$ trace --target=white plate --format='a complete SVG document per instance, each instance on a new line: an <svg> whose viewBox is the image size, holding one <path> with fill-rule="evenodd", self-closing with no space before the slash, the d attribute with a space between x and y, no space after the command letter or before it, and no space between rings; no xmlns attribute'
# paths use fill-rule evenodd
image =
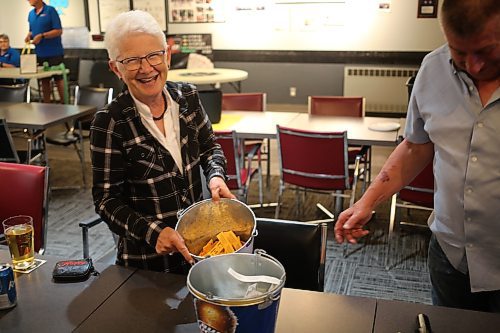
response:
<svg viewBox="0 0 500 333"><path fill-rule="evenodd" d="M386 132L391 131L395 131L399 129L400 128L400 124L396 122L380 122L376 123L370 124L368 128L371 130L378 131Z"/></svg>

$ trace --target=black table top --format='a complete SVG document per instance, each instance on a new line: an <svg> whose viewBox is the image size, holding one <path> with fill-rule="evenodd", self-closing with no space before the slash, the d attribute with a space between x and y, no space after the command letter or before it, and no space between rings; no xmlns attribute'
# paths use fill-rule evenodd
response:
<svg viewBox="0 0 500 333"><path fill-rule="evenodd" d="M86 282L57 284L51 278L52 269L59 258L42 256L47 262L30 274L14 274L18 296L18 305L11 309L0 311L0 332L159 332L192 333L198 332L192 297L187 288L185 276L132 269L116 266L95 265L101 272L101 276L92 276ZM429 316L432 332L497 332L500 325L500 315L487 313L446 308L407 302L380 300L284 288L282 291L277 320L276 333L369 332L415 332L417 328L416 314L423 313ZM9 262L10 258L5 247L0 247L0 262Z"/></svg>
<svg viewBox="0 0 500 333"><path fill-rule="evenodd" d="M500 314L471 311L428 305L398 301L382 300L377 300L377 305L376 318L374 326L374 332L378 333L395 332L416 332L417 325L416 318L419 313L427 315L432 333L449 332L457 333L488 332L494 333L500 331Z"/></svg>
<svg viewBox="0 0 500 333"><path fill-rule="evenodd" d="M0 118L5 118L10 128L27 128L33 130L44 130L54 125L71 121L72 120L89 115L97 111L94 106L80 105L55 104L43 103L0 103Z"/></svg>
<svg viewBox="0 0 500 333"><path fill-rule="evenodd" d="M17 295L17 305L13 308L6 310L0 310L0 332L69 332L73 330L82 322L97 308L128 278L133 274L136 270L117 266L111 266L107 268L103 265L96 264L96 270L102 269L100 276L91 276L86 282L70 283L53 283L52 278L52 271L56 262L63 259L49 256L39 256L48 261L29 274L15 273L15 279ZM0 250L0 262L10 262L8 251Z"/></svg>

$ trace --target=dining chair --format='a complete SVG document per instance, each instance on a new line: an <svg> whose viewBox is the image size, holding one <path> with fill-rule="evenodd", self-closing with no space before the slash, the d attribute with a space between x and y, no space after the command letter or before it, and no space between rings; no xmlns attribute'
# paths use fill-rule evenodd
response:
<svg viewBox="0 0 500 333"><path fill-rule="evenodd" d="M390 212L389 235L391 238L397 225L406 225L427 228L427 225L417 224L410 221L400 221L400 209L407 209L409 213L411 209L428 211L432 211L434 206L434 185L433 162L431 161L411 182L397 193L392 196Z"/></svg>
<svg viewBox="0 0 500 333"><path fill-rule="evenodd" d="M429 229L427 224L416 223L409 220L411 216L411 210L425 211L431 213L434 207L434 185L433 162L431 161L411 182L397 193L392 196L390 210L388 237L388 241L386 247L385 266L386 270L390 270L411 256L404 258L395 263L391 261L391 244L394 239L394 231L397 226L407 226L425 229ZM407 221L401 221L401 209L407 209ZM421 252L423 249L417 249L417 252Z"/></svg>
<svg viewBox="0 0 500 333"><path fill-rule="evenodd" d="M325 269L327 238L327 223L319 223L319 224L286 220L263 218L257 218L256 223L257 235L254 239L253 249L261 249L278 260L285 267L286 277L285 287L290 288L318 291L324 291Z"/></svg>
<svg viewBox="0 0 500 333"><path fill-rule="evenodd" d="M69 92L70 102L75 100L76 96L76 87L79 86L80 59L80 57L76 56L64 56L63 61L66 68L70 70L67 76L67 81Z"/></svg>
<svg viewBox="0 0 500 333"><path fill-rule="evenodd" d="M80 160L84 188L87 184L85 166L84 135L83 130L88 129L89 131L93 115L77 118L72 124L66 123L66 131L61 132L51 136L46 136L46 142L53 145L62 146L73 146ZM76 85L75 90L75 105L91 105L96 107L96 109L100 109L111 102L113 92L113 88L80 87Z"/></svg>
<svg viewBox="0 0 500 333"><path fill-rule="evenodd" d="M267 94L263 92L258 92L254 93L224 93L222 99L222 111L228 110L245 111L266 111L267 105ZM245 150L247 151L251 150L253 144L261 144L261 150L256 154L255 158L266 162L266 180L268 187L270 182L270 170L271 166L270 161L270 138L261 140L249 139L245 139Z"/></svg>
<svg viewBox="0 0 500 333"><path fill-rule="evenodd" d="M263 202L262 175L260 165L256 168L252 168L252 161L254 156L261 147L258 145L254 145L252 151L247 152L243 158L244 147L242 141L238 139L235 131L214 131L218 145L220 144L227 161L226 169L226 175L228 179L226 183L229 189L237 192L240 201L247 202L248 192L250 182L254 176L258 176L259 200L259 205L262 206Z"/></svg>
<svg viewBox="0 0 500 333"><path fill-rule="evenodd" d="M216 88L212 90L199 90L198 92L200 99L202 105L209 118L209 119L212 124L216 124L220 122L221 117L222 105L222 92Z"/></svg>
<svg viewBox="0 0 500 333"><path fill-rule="evenodd" d="M222 101L222 110L228 110L251 111L266 111L266 104L267 94L262 92L255 93L224 93Z"/></svg>
<svg viewBox="0 0 500 333"><path fill-rule="evenodd" d="M47 225L49 189L48 183L49 173L49 168L44 166L40 166L0 162L0 203L0 221L12 216L21 215L28 215L33 218L34 234L34 243L35 251L42 255L44 253L47 237ZM0 233L3 234L3 228L0 224Z"/></svg>
<svg viewBox="0 0 500 333"><path fill-rule="evenodd" d="M90 105L95 106L98 111L103 108L112 101L113 97L114 89L110 87L75 86L75 105ZM82 136L88 139L90 128L91 122L93 118L93 114L79 119L83 131Z"/></svg>
<svg viewBox="0 0 500 333"><path fill-rule="evenodd" d="M17 151L7 123L5 119L0 119L0 162L22 163L26 163L27 155L28 157L27 151ZM27 147L30 147L29 143Z"/></svg>
<svg viewBox="0 0 500 333"><path fill-rule="evenodd" d="M308 96L308 113L311 115L333 116L352 117L365 117L365 97L331 96ZM361 156L364 169L360 171L363 175L363 192L371 181L371 156L372 152L370 146L349 145L349 164L353 165L356 156Z"/></svg>
<svg viewBox="0 0 500 333"><path fill-rule="evenodd" d="M30 87L28 83L23 84L9 85L0 85L0 102L8 102L29 103L31 100Z"/></svg>
<svg viewBox="0 0 500 333"><path fill-rule="evenodd" d="M295 129L284 127L277 125L278 152L280 169L280 180L278 198L274 217L278 219L282 201L283 193L287 187L294 188L297 192L296 212L298 217L301 213L299 192L309 192L329 194L335 198L335 217L339 214L342 209L343 198L349 198L349 207L354 204L361 157L357 155L354 165L354 169L349 169L348 159L347 131L339 132L320 132Z"/></svg>

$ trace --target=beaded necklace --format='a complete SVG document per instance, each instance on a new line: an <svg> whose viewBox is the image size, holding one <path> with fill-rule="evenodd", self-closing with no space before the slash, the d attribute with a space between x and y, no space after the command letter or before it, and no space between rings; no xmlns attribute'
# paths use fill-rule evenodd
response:
<svg viewBox="0 0 500 333"><path fill-rule="evenodd" d="M168 107L165 95L162 92L162 95L164 103L164 110L161 115L157 117L153 116L153 120L156 121L162 120L163 119L166 112L168 108Z"/></svg>

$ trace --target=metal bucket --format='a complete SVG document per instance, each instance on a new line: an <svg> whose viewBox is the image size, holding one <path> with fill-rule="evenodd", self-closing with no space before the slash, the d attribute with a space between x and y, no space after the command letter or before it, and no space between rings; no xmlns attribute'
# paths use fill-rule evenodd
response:
<svg viewBox="0 0 500 333"><path fill-rule="evenodd" d="M198 255L210 239L216 239L216 235L224 231L233 231L245 243L235 252L242 253L251 253L253 250L253 239L256 234L256 221L254 213L246 204L234 199L224 198L217 202L207 199L199 202L192 205L185 210L179 213L178 220L175 228L183 238L188 249L192 257L197 261L205 258Z"/></svg>
<svg viewBox="0 0 500 333"><path fill-rule="evenodd" d="M275 329L279 303L286 276L283 266L274 258L268 255L263 251L257 249L256 254L244 253L234 253L211 257L198 262L191 268L187 278L187 287L194 297L194 301L198 325L201 333L223 333L273 333ZM250 276L265 275L280 279L281 281L278 285L262 282L254 283L242 282L234 277L228 272L229 268L241 274ZM258 292L248 294L249 288Z"/></svg>

